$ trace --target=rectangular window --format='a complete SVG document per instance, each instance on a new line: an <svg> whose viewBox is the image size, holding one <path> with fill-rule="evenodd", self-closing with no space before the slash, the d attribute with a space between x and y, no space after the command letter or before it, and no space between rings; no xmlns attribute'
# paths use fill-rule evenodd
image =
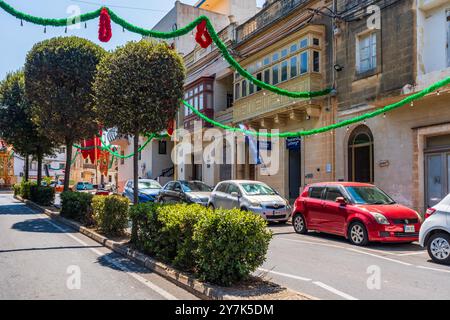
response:
<svg viewBox="0 0 450 320"><path fill-rule="evenodd" d="M288 53L288 49L283 49L281 52L281 58L283 58L287 57Z"/></svg>
<svg viewBox="0 0 450 320"><path fill-rule="evenodd" d="M450 67L450 10L447 10L446 14L447 20L447 67Z"/></svg>
<svg viewBox="0 0 450 320"><path fill-rule="evenodd" d="M199 95L199 110L203 110L204 106L204 97L203 93Z"/></svg>
<svg viewBox="0 0 450 320"><path fill-rule="evenodd" d="M300 53L300 74L304 74L308 72L308 51L307 51Z"/></svg>
<svg viewBox="0 0 450 320"><path fill-rule="evenodd" d="M292 78L297 76L298 74L298 60L297 56L292 56L290 60L290 77Z"/></svg>
<svg viewBox="0 0 450 320"><path fill-rule="evenodd" d="M236 100L240 98L240 83L236 83L235 86L235 98Z"/></svg>
<svg viewBox="0 0 450 320"><path fill-rule="evenodd" d="M261 81L262 81L262 74L261 72L257 74L256 73L256 78ZM261 89L260 87L256 86L256 90L258 93Z"/></svg>
<svg viewBox="0 0 450 320"><path fill-rule="evenodd" d="M279 53L274 53L272 57L272 62L275 62L279 60Z"/></svg>
<svg viewBox="0 0 450 320"><path fill-rule="evenodd" d="M271 83L270 78L270 69L266 69L264 72L264 82L268 84L270 84Z"/></svg>
<svg viewBox="0 0 450 320"><path fill-rule="evenodd" d="M324 187L313 187L309 188L309 197L312 198L321 199L323 190L324 190Z"/></svg>
<svg viewBox="0 0 450 320"><path fill-rule="evenodd" d="M320 44L320 42L318 38L313 38L313 45L315 46L319 46Z"/></svg>
<svg viewBox="0 0 450 320"><path fill-rule="evenodd" d="M292 45L291 45L290 49L290 53L293 53L297 51L298 47L296 43Z"/></svg>
<svg viewBox="0 0 450 320"><path fill-rule="evenodd" d="M164 155L167 154L167 142L164 140L160 140L158 146L158 152L160 155Z"/></svg>
<svg viewBox="0 0 450 320"><path fill-rule="evenodd" d="M363 73L372 70L376 69L377 62L377 58L376 56L377 52L376 45L376 36L375 32L367 35L363 36L358 39L358 44L357 48L358 48L357 56L359 56L357 69L359 73Z"/></svg>
<svg viewBox="0 0 450 320"><path fill-rule="evenodd" d="M320 72L320 53L317 51L313 51L313 72Z"/></svg>
<svg viewBox="0 0 450 320"><path fill-rule="evenodd" d="M270 59L271 58L268 57L264 58L263 63L264 66L266 66L270 64Z"/></svg>
<svg viewBox="0 0 450 320"><path fill-rule="evenodd" d="M247 95L247 80L243 80L242 83L242 97L246 97Z"/></svg>
<svg viewBox="0 0 450 320"><path fill-rule="evenodd" d="M198 109L198 103L199 101L198 96L195 96L194 101L194 107L197 111Z"/></svg>
<svg viewBox="0 0 450 320"><path fill-rule="evenodd" d="M255 91L255 84L254 86L253 82L249 82L249 95L253 94Z"/></svg>
<svg viewBox="0 0 450 320"><path fill-rule="evenodd" d="M272 84L275 85L279 83L279 65L274 65L272 68Z"/></svg>
<svg viewBox="0 0 450 320"><path fill-rule="evenodd" d="M303 49L307 47L308 45L308 38L305 38L301 40L300 43L300 49Z"/></svg>
<svg viewBox="0 0 450 320"><path fill-rule="evenodd" d="M288 78L288 61L283 61L281 64L281 81L286 81Z"/></svg>

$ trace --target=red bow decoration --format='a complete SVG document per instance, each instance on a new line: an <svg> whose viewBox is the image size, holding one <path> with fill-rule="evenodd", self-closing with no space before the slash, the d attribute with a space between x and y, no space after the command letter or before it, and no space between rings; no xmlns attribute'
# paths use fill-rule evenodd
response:
<svg viewBox="0 0 450 320"><path fill-rule="evenodd" d="M206 25L206 20L202 20L197 26L197 32L195 38L196 42L204 49L211 45L212 41L213 41L210 35L207 30Z"/></svg>
<svg viewBox="0 0 450 320"><path fill-rule="evenodd" d="M167 128L167 132L169 136L172 136L174 132L175 122L175 120L169 120Z"/></svg>
<svg viewBox="0 0 450 320"><path fill-rule="evenodd" d="M102 8L100 15L99 22L99 40L103 42L107 42L112 38L111 21L110 16L108 11L106 8Z"/></svg>

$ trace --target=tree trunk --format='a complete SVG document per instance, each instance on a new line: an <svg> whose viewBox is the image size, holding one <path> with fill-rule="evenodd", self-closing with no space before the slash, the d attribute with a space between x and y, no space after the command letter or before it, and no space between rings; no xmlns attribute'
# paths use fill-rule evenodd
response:
<svg viewBox="0 0 450 320"><path fill-rule="evenodd" d="M28 181L29 179L29 156L27 153L25 156L25 160L24 177L24 181Z"/></svg>
<svg viewBox="0 0 450 320"><path fill-rule="evenodd" d="M135 206L139 203L138 190L138 181L139 177L138 173L139 159L138 155L139 143L139 132L137 129L134 136L134 144L133 167L133 202ZM136 243L137 241L138 236L136 220L133 217L132 224L132 230L131 239L132 243Z"/></svg>
<svg viewBox="0 0 450 320"><path fill-rule="evenodd" d="M138 185L139 173L138 175L139 163L138 153L139 145L139 131L136 131L134 137L134 145L133 166L133 179L134 185L133 192L133 202L135 205L138 204L139 200L138 195Z"/></svg>
<svg viewBox="0 0 450 320"><path fill-rule="evenodd" d="M62 191L66 192L69 191L70 179L70 173L72 158L72 146L73 142L68 140L66 140L66 162L65 166L64 185L64 190Z"/></svg>
<svg viewBox="0 0 450 320"><path fill-rule="evenodd" d="M37 185L40 186L41 186L42 178L42 159L43 157L41 147L38 147L37 150Z"/></svg>

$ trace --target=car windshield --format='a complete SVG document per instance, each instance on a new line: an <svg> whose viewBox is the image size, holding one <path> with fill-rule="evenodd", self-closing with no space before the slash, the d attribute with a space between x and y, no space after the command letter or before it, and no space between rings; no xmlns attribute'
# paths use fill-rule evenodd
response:
<svg viewBox="0 0 450 320"><path fill-rule="evenodd" d="M365 187L345 187L349 194L353 203L358 204L381 205L391 204L395 204L395 201L390 198L390 197L377 187L363 186Z"/></svg>
<svg viewBox="0 0 450 320"><path fill-rule="evenodd" d="M139 181L138 185L138 189L160 189L162 188L160 184L156 181Z"/></svg>
<svg viewBox="0 0 450 320"><path fill-rule="evenodd" d="M253 196L266 195L275 195L277 194L273 189L268 186L263 184L249 183L243 183L241 185L247 195Z"/></svg>
<svg viewBox="0 0 450 320"><path fill-rule="evenodd" d="M211 192L212 190L209 186L201 182L195 181L191 182L183 181L181 184L184 192L188 193L191 192Z"/></svg>

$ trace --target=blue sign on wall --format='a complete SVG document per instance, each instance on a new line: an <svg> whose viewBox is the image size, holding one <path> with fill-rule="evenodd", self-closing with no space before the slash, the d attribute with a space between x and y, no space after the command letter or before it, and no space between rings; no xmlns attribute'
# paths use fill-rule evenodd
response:
<svg viewBox="0 0 450 320"><path fill-rule="evenodd" d="M286 148L289 150L300 150L301 146L301 137L289 137L287 138L286 139Z"/></svg>

